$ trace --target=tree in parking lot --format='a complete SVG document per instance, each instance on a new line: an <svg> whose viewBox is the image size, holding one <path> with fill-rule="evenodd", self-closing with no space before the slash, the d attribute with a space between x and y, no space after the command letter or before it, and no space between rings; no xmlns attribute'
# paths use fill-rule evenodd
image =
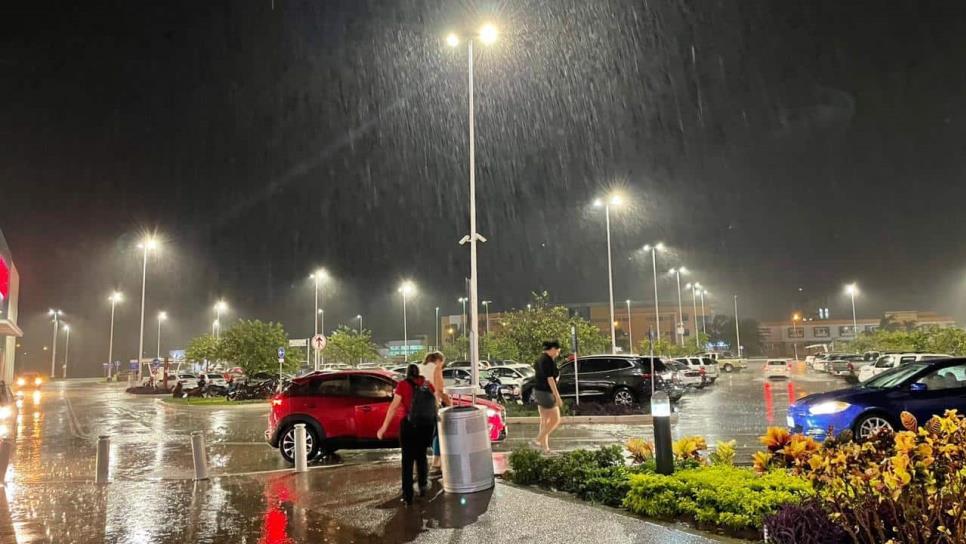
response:
<svg viewBox="0 0 966 544"><path fill-rule="evenodd" d="M489 336L486 344L481 347L481 353L490 353L492 357L499 359L510 359L520 362L528 363L534 361L541 352L543 342L547 340L558 340L561 344L563 356L571 352L570 339L572 326L576 328L580 352L587 355L605 352L608 348L609 341L594 324L576 315L571 315L567 307L550 305L548 293L533 294L533 301L529 309L505 312L500 319L500 328Z"/></svg>
<svg viewBox="0 0 966 544"><path fill-rule="evenodd" d="M281 324L256 320L240 320L223 334L220 340L222 347L222 357L231 364L241 367L247 375L260 371L277 371L279 366L277 352L279 347L285 347L288 343L287 336ZM293 367L290 359L283 367ZM296 358L297 354L293 352L291 357Z"/></svg>
<svg viewBox="0 0 966 544"><path fill-rule="evenodd" d="M185 356L187 360L199 363L207 362L210 363L222 358L222 345L219 339L210 334L206 334L194 338L188 345L185 351Z"/></svg>
<svg viewBox="0 0 966 544"><path fill-rule="evenodd" d="M365 329L361 331L346 326L342 326L329 336L327 346L324 352L327 362L339 363L356 366L361 362L371 361L379 356L371 337L371 331Z"/></svg>
<svg viewBox="0 0 966 544"><path fill-rule="evenodd" d="M932 327L916 329L911 331L900 329L879 329L871 333L863 333L855 341L847 343L847 349L852 352L861 353L868 351L910 352L925 352L955 355L966 355L966 331L958 328L944 328Z"/></svg>

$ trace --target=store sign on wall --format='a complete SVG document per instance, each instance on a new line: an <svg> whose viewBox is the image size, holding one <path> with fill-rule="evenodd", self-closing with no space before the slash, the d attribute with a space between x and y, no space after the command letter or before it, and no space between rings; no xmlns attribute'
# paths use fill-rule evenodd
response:
<svg viewBox="0 0 966 544"><path fill-rule="evenodd" d="M10 283L10 272L9 267L5 259L0 255L0 302L8 300L9 295Z"/></svg>

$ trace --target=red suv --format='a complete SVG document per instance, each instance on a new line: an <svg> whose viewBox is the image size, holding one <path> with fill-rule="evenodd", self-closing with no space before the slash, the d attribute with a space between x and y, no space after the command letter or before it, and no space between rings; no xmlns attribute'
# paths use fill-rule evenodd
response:
<svg viewBox="0 0 966 544"><path fill-rule="evenodd" d="M402 418L400 411L395 422L390 426L383 440L378 440L376 434L383 422L400 376L396 374L379 370L352 370L329 373L314 373L294 379L285 389L272 398L272 407L265 436L271 446L279 449L282 456L290 463L294 462L294 424L306 423L308 459L312 459L320 453L328 454L340 449L359 449L397 447L399 424ZM487 409L490 438L494 442L506 439L505 409L501 405L478 398L477 403ZM469 400L454 399L455 404L470 404Z"/></svg>

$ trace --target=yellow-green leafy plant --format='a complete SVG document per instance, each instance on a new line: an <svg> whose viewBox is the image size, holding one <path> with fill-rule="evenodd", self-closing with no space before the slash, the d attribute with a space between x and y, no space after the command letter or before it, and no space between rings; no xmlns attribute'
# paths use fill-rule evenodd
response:
<svg viewBox="0 0 966 544"><path fill-rule="evenodd" d="M672 451L676 460L681 461L701 461L700 452L707 449L707 444L705 438L698 436L686 436L672 443Z"/></svg>
<svg viewBox="0 0 966 544"><path fill-rule="evenodd" d="M642 464L654 457L654 446L652 443L640 438L633 438L628 440L625 446L631 457L632 462L636 464Z"/></svg>
<svg viewBox="0 0 966 544"><path fill-rule="evenodd" d="M906 430L895 433L881 433L861 443L849 440L831 440L811 454L800 470L812 483L822 503L831 516L858 543L928 543L949 544L966 542L966 419L950 409L942 416L934 416L921 428L911 414L903 413L901 421Z"/></svg>
<svg viewBox="0 0 966 544"><path fill-rule="evenodd" d="M733 465L736 454L736 440L732 440L728 441L720 441L716 443L715 449L709 456L709 460L712 465L720 465L729 466Z"/></svg>

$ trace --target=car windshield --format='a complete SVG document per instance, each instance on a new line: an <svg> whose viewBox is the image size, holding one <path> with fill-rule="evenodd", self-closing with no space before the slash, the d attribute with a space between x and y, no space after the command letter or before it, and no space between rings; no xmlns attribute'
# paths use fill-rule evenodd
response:
<svg viewBox="0 0 966 544"><path fill-rule="evenodd" d="M514 367L514 369L518 371L522 376L527 377L532 377L536 374L533 368L528 366L524 366L522 367Z"/></svg>
<svg viewBox="0 0 966 544"><path fill-rule="evenodd" d="M876 389L890 388L901 384L911 376L926 368L926 364L907 364L884 372L864 383L861 387Z"/></svg>

